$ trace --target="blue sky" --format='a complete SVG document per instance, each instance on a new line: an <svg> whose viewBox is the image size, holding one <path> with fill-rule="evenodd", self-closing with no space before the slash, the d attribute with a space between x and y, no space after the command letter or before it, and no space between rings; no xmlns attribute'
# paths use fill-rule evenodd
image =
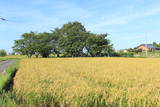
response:
<svg viewBox="0 0 160 107"><path fill-rule="evenodd" d="M121 49L133 47L145 42L145 35L147 35L148 43L155 41L160 42L160 0L0 0L0 16L10 20L6 22L0 21L0 49L5 49L9 52L12 51L11 47L13 46L14 40L19 39L21 35L26 32L34 31L39 32L48 31L52 30L57 27L61 27L65 23L72 21L79 21L90 31L96 33L110 33L109 37L113 44L115 49Z"/></svg>

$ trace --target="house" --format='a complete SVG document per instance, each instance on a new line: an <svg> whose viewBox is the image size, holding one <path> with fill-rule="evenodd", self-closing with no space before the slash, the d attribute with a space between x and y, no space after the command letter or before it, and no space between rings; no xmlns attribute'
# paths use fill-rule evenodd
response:
<svg viewBox="0 0 160 107"><path fill-rule="evenodd" d="M160 50L160 49L156 47L151 44L142 44L137 47L136 48L137 50L146 51L147 51Z"/></svg>
<svg viewBox="0 0 160 107"><path fill-rule="evenodd" d="M124 49L123 52L126 53L129 51L126 49Z"/></svg>

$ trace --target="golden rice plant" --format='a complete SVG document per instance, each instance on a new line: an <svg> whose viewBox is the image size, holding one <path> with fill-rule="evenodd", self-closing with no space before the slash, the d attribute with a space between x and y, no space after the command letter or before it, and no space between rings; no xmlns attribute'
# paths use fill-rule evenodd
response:
<svg viewBox="0 0 160 107"><path fill-rule="evenodd" d="M19 71L18 71L14 80L14 86L13 88L17 95L21 95L26 102L33 104L39 105L43 104L55 106L82 107L129 107L154 107L160 106L160 59L155 59L147 58L149 59L137 58L55 58L51 59L25 59L21 62Z"/></svg>

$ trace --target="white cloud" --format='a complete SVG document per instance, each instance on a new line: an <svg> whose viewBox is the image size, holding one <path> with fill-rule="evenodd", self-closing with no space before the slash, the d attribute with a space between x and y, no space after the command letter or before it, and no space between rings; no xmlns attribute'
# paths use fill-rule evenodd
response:
<svg viewBox="0 0 160 107"><path fill-rule="evenodd" d="M90 25L89 28L92 29L102 29L108 27L108 26L121 25L127 24L131 22L132 21L137 20L141 20L141 19L156 15L159 15L160 11L160 7L159 6L155 6L157 7L154 7L144 10L141 11L136 9L132 11L127 12L129 11L127 11L121 12L121 15L120 12L118 12L111 15L111 17L107 18L107 16L103 16L99 18L101 19L99 20L95 23Z"/></svg>

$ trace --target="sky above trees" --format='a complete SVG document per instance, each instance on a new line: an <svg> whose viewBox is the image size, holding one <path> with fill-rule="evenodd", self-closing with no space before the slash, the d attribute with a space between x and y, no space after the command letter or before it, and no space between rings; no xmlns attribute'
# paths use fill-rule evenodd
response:
<svg viewBox="0 0 160 107"><path fill-rule="evenodd" d="M86 28L88 30L95 33L109 33L110 35L109 37L114 45L115 49L120 49L134 47L140 44L145 42L145 35L147 35L148 43L155 41L160 42L159 36L160 32L159 25L160 27L160 1L158 0L99 0L89 0L91 1L83 0L0 0L0 17L5 17L9 21L0 21L0 49L6 49L9 53L13 44L14 40L19 39L21 34L32 31L41 32L48 31L61 26L66 23L70 21L78 21L82 23Z"/></svg>

